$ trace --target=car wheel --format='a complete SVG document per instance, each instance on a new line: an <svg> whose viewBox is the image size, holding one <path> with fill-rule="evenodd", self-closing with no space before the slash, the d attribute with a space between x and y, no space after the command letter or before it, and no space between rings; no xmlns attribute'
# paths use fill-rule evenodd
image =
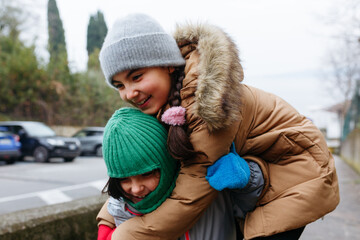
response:
<svg viewBox="0 0 360 240"><path fill-rule="evenodd" d="M14 164L16 162L17 158L13 157L11 158L7 160L6 159L6 164Z"/></svg>
<svg viewBox="0 0 360 240"><path fill-rule="evenodd" d="M49 159L49 155L48 151L45 147L41 146L38 146L34 151L33 156L36 162L47 162Z"/></svg>
<svg viewBox="0 0 360 240"><path fill-rule="evenodd" d="M98 157L102 157L103 155L102 150L102 146L97 146L95 150L96 156Z"/></svg>
<svg viewBox="0 0 360 240"><path fill-rule="evenodd" d="M64 158L64 161L67 162L71 162L76 158L72 157L70 158Z"/></svg>

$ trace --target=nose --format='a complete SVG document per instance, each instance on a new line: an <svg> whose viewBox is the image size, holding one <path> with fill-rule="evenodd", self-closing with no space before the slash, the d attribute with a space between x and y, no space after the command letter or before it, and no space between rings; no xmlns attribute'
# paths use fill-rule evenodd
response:
<svg viewBox="0 0 360 240"><path fill-rule="evenodd" d="M138 96L139 95L139 91L136 89L132 87L130 88L128 88L126 92L126 99L131 100L132 100Z"/></svg>
<svg viewBox="0 0 360 240"><path fill-rule="evenodd" d="M140 196L144 191L145 188L143 183L141 182L143 181L136 181L136 180L132 182L131 189L132 195L136 196Z"/></svg>

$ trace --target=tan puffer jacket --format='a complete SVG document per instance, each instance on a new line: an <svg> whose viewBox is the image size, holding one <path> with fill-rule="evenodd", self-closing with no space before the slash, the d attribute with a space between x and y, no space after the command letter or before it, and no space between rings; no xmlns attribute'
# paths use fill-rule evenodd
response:
<svg viewBox="0 0 360 240"><path fill-rule="evenodd" d="M335 209L339 201L338 182L333 159L321 133L312 123L279 97L241 83L243 74L235 45L227 35L217 27L206 25L186 25L178 27L175 36L186 62L185 71L186 75L181 92L182 104L187 110L188 133L195 149L205 153L207 157L201 156L192 160L190 164L182 166L175 188L171 196L155 211L142 217L136 217L120 225L114 233L112 239L175 239L191 228L217 194L208 184L205 178L206 168L223 155L228 153L230 145L234 140L238 152L243 158L255 161L261 166L266 186L255 210L247 214L245 221L241 224L246 239L262 236L266 236L300 227L316 220ZM98 216L99 224L111 225L111 218L107 213L105 204Z"/></svg>

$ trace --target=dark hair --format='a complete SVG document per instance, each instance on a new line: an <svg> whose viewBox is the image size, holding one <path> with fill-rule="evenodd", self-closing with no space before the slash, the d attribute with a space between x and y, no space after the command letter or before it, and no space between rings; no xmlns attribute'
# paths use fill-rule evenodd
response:
<svg viewBox="0 0 360 240"><path fill-rule="evenodd" d="M194 157L198 152L194 151L194 149L186 132L187 128L186 124L182 126L169 126L167 144L169 152L172 156L174 158L181 161L185 161L190 159ZM170 76L171 76L172 87L169 96L169 102L170 106L180 106L181 102L180 90L181 90L183 81L185 76L184 70L184 66L180 67L177 67Z"/></svg>
<svg viewBox="0 0 360 240"><path fill-rule="evenodd" d="M121 197L125 197L126 194L121 187L120 183L121 181L121 179L119 178L115 178L109 177L109 178L106 184L102 190L102 193L106 193L110 196L116 199L118 199Z"/></svg>

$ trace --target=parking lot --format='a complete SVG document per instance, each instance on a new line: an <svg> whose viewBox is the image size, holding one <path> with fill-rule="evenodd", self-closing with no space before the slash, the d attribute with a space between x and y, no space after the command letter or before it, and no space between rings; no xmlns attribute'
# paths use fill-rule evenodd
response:
<svg viewBox="0 0 360 240"><path fill-rule="evenodd" d="M98 157L77 157L74 162L64 163L62 159L53 159L48 163L37 163L31 160L22 161L11 165L6 165L0 162L0 180L2 184L0 186L0 214L31 208L39 207L52 204L74 200L95 195L99 195L107 180L106 168L103 159Z"/></svg>

